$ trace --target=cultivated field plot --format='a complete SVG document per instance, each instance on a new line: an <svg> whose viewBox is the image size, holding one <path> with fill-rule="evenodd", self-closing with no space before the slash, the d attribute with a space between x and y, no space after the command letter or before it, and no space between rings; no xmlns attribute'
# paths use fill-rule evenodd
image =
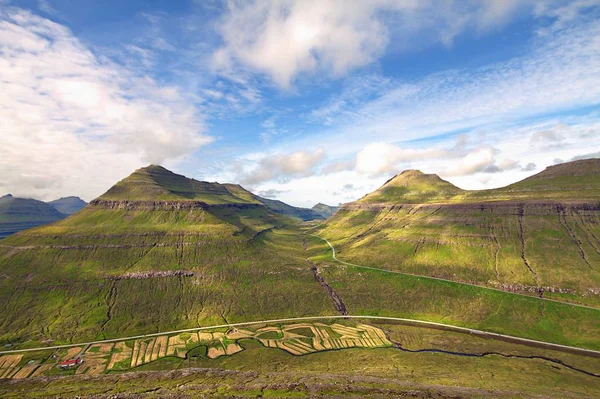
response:
<svg viewBox="0 0 600 399"><path fill-rule="evenodd" d="M0 356L0 379L19 379L37 376L41 374L44 374L50 370L52 366L58 362L59 356L51 351L41 351L39 352L30 352L23 354L13 354ZM46 363L50 357L52 360L52 364L46 364ZM57 357L52 357L54 355Z"/></svg>
<svg viewBox="0 0 600 399"><path fill-rule="evenodd" d="M237 341L251 339L257 340L266 348L279 348L293 355L299 356L321 351L336 350L350 348L380 348L392 346L381 329L365 324L351 326L339 324L308 323L269 326L256 329L231 329L227 331L213 331L187 332L175 335L163 335L145 339L139 339L114 343L101 343L93 344L88 347L75 347L58 351L51 355L22 366L23 354L0 356L0 378L17 379L41 375L56 374L59 367L58 362L79 357L84 360L81 364L69 370L60 372L71 374L98 374L114 371L129 370L165 358L171 357L185 359L191 355L211 359L233 355L245 349Z"/></svg>

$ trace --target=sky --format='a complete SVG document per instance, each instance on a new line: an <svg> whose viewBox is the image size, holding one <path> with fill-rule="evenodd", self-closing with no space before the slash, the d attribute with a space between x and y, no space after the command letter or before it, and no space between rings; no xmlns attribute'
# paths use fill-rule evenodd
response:
<svg viewBox="0 0 600 399"><path fill-rule="evenodd" d="M199 180L237 183L260 195L307 208L319 202L333 205L356 200L404 169L434 173L464 189L485 189L507 185L561 162L600 156L600 0L544 1L512 0L275 0L271 1L163 0L0 0L0 193L49 200L73 194L90 201L138 168L154 163Z"/></svg>

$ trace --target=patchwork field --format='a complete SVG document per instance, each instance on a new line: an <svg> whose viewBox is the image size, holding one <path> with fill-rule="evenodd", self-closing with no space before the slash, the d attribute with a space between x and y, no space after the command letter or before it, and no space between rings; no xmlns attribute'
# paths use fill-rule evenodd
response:
<svg viewBox="0 0 600 399"><path fill-rule="evenodd" d="M147 397L166 395L177 386L179 394L192 397L203 395L253 397L261 393L278 396L303 396L322 392L373 392L383 395L411 393L417 397L445 397L455 395L462 397L499 397L519 393L529 395L558 395L569 398L592 397L600 392L600 356L577 354L522 345L451 331L413 326L390 321L323 320L318 322L247 326L243 328L205 330L88 346L81 354L84 361L77 369L57 370L56 363L65 358L67 350L43 352L24 355L5 355L0 357L1 371L12 376L0 383L0 396L10 398L31 390L33 398L76 392L84 397L102 392L135 394L144 392ZM78 347L68 351L69 356L81 352L83 348ZM112 376L126 372L128 377L116 380ZM85 380L77 378L78 374L88 374ZM170 384L184 376L185 382Z"/></svg>
<svg viewBox="0 0 600 399"><path fill-rule="evenodd" d="M243 329L234 328L226 331L193 331L172 335L160 335L146 339L127 340L114 343L100 343L57 350L41 352L37 358L29 356L25 365L22 354L14 354L0 355L0 378L9 379L19 379L33 376L50 375L57 372L60 361L81 357L85 361L70 371L63 371L64 374L97 374L119 370L129 370L168 357L187 358L190 353L195 357L214 359L223 356L231 356L243 350L239 340L255 339L267 348L279 348L293 355L299 356L321 351L355 348L391 347L390 343L381 329L368 324L344 325L337 322L332 324L314 323L288 324L251 329L247 328Z"/></svg>

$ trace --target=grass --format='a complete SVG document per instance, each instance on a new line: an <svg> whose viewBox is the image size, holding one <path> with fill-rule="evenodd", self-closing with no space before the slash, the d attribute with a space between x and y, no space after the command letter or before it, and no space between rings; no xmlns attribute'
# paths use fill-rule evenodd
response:
<svg viewBox="0 0 600 399"><path fill-rule="evenodd" d="M90 207L59 223L28 231L2 241L7 247L0 247L0 274L8 277L0 279L0 343L13 343L28 346L38 346L42 340L51 339L57 344L132 335L229 322L329 313L331 304L327 294L316 284L293 221L268 213L211 213L204 210L160 211L101 209ZM141 279L111 279L129 273L161 270L186 270L195 273L192 277L172 277ZM288 227L254 237L254 228L263 227L266 218L268 225L289 223ZM238 226L231 221L237 218L242 223Z"/></svg>
<svg viewBox="0 0 600 399"><path fill-rule="evenodd" d="M600 234L600 212L576 207L567 207L562 214L552 205L525 205L523 217L519 217L519 207L513 204L463 207L432 205L393 207L389 205L376 209L342 209L318 230L318 234L330 240L335 247L339 258L352 263L415 274L425 275L496 287L504 286L519 292L536 291L535 287L540 286L563 290L554 295L569 301L596 306L600 306L600 296L591 291L600 288L600 242L596 241ZM537 273L538 282L525 265L522 256L522 248L529 266Z"/></svg>
<svg viewBox="0 0 600 399"><path fill-rule="evenodd" d="M485 190L463 190L440 178L436 175L423 173L415 170L405 171L389 180L380 188L357 201L359 203L380 203L384 202L402 204L449 203L470 203L496 201L531 201L535 202L544 201L587 201L593 203L597 203L600 191L600 183L598 176L600 169L600 158L572 162L556 165L528 178L505 187Z"/></svg>
<svg viewBox="0 0 600 399"><path fill-rule="evenodd" d="M304 225L256 205L242 190L176 178L157 168L150 168L108 191L105 200L201 201L214 204L242 204L234 207L206 207L191 209L111 209L105 206L91 206L60 222L20 233L0 243L0 344L12 343L14 348L37 347L50 338L54 344L78 342L234 322L332 314L336 312L328 292L316 282L307 257L317 263L320 275L344 303L350 314L391 316L433 321L579 347L599 350L600 311L472 286L340 265L331 261L331 253L323 241L305 234ZM490 286L512 284L522 288L539 285L524 263L522 251L541 284L566 290L548 295L558 299L598 305L597 296L582 294L600 286L600 251L595 237L600 237L600 215L595 207L581 208L531 204L521 207L509 202L499 205L405 205L342 209L318 229L334 243L341 259L374 267L435 276ZM359 396L374 392L391 395L418 387L425 396L434 385L438 395L473 396L551 396L572 397L599 396L597 379L539 360L500 357L469 358L437 353L409 353L394 349L353 349L294 356L280 349L264 348L255 340L241 340L244 351L212 360L191 339L185 344L198 355L184 360L173 357L136 368L144 371L124 379L111 375L83 380L76 377L49 381L42 391L34 380L0 385L0 397L32 395L106 394L106 384L113 393L141 394L159 386L161 396L187 386L195 392L225 396L335 394L350 393ZM514 353L532 353L530 348L472 340L467 336L417 331L387 324L388 332L409 348L446 347L455 350L500 349ZM543 198L557 191L563 177L552 174L543 178L544 183L529 181L485 198L507 198L515 193L531 199L531 190L544 190ZM441 191L452 192L445 182L429 177L437 190L429 190L430 180L416 189L393 183L390 195L429 201ZM139 272L186 271L194 275L141 278ZM186 377L174 370L189 367L218 369L212 374L200 371ZM594 181L580 180L585 199L594 192ZM564 357L583 367L599 367L587 358ZM125 361L116 367L129 368Z"/></svg>
<svg viewBox="0 0 600 399"><path fill-rule="evenodd" d="M256 341L245 339L239 341L244 350L231 356L207 359L200 347L188 353L188 359L166 358L136 368L136 372L124 375L116 371L107 375L53 379L0 382L0 396L5 398L20 397L26 392L28 397L68 396L72 392L80 395L137 394L144 393L145 397L164 397L172 393L197 395L255 397L266 392L277 397L300 397L334 395L374 395L401 396L410 392L412 397L445 397L449 396L468 397L562 397L567 398L594 397L600 395L600 386L595 378L546 360L502 357L497 355L481 357L464 357L441 353L410 353L391 348L365 349L348 349L315 353L303 356L294 356L277 348L265 348ZM411 350L434 349L478 354L489 352L523 356L541 356L562 361L571 366L585 370L598 370L600 359L535 348L448 331L384 322L377 325L387 331L392 340ZM189 356L197 350L200 356Z"/></svg>

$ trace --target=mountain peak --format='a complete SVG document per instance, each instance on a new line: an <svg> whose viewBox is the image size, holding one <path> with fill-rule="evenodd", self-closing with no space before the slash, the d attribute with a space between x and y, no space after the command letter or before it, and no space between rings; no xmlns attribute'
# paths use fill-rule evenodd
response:
<svg viewBox="0 0 600 399"><path fill-rule="evenodd" d="M449 182L442 179L437 174L427 174L420 171L412 169L413 170L406 170L386 181L383 186L359 200L359 202L383 202L410 203L432 201L445 200L458 194L464 191Z"/></svg>
<svg viewBox="0 0 600 399"><path fill-rule="evenodd" d="M70 215L84 208L88 204L80 198L76 196L68 196L66 197L62 197L58 199L48 202L48 204L52 206L56 209L63 214Z"/></svg>
<svg viewBox="0 0 600 399"><path fill-rule="evenodd" d="M545 170L530 177L524 180L535 179L544 179L573 176L600 175L600 158L588 158L590 159L585 159L562 163L546 167Z"/></svg>
<svg viewBox="0 0 600 399"><path fill-rule="evenodd" d="M150 165L143 167L137 170L136 171L136 172L140 171L151 172L163 172L174 173L160 165L154 164L150 164Z"/></svg>
<svg viewBox="0 0 600 399"><path fill-rule="evenodd" d="M10 194L3 195L5 196L0 197L0 199L9 199L13 198L12 194L8 193Z"/></svg>
<svg viewBox="0 0 600 399"><path fill-rule="evenodd" d="M456 189L459 189L450 183L442 179L436 174L425 174L419 170L413 169L405 170L386 181L382 187L390 185L397 186L406 186L414 184L422 185L441 186L439 185L447 187L451 186Z"/></svg>
<svg viewBox="0 0 600 399"><path fill-rule="evenodd" d="M198 201L210 204L237 203L245 203L251 201L236 197L224 185L195 180L175 173L159 165L149 165L135 171L127 177L119 182L98 198L99 200L122 201Z"/></svg>

